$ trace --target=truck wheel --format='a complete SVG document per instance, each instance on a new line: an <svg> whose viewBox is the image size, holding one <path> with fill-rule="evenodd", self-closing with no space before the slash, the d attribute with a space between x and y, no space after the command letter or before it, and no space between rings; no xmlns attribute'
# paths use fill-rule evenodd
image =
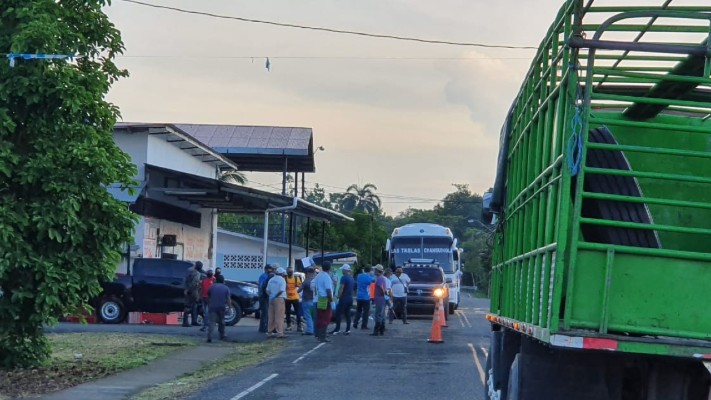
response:
<svg viewBox="0 0 711 400"><path fill-rule="evenodd" d="M489 377L491 373L492 367L492 360L491 345L489 351L487 355L485 366L485 370L484 393L484 398L486 399L490 399L489 392Z"/></svg>
<svg viewBox="0 0 711 400"><path fill-rule="evenodd" d="M238 323L242 316L242 310L239 304L235 301L231 301L231 306L227 307L225 314L225 325L232 326Z"/></svg>
<svg viewBox="0 0 711 400"><path fill-rule="evenodd" d="M510 368L509 374L507 395L506 400L521 400L521 382L520 359L521 355L517 353Z"/></svg>
<svg viewBox="0 0 711 400"><path fill-rule="evenodd" d="M111 324L117 324L123 322L126 316L125 307L121 300L114 296L108 296L101 299L98 314L99 319L104 323Z"/></svg>

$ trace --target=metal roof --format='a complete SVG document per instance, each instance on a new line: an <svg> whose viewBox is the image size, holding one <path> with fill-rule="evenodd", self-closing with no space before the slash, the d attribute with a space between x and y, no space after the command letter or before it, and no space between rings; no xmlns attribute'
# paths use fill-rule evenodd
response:
<svg viewBox="0 0 711 400"><path fill-rule="evenodd" d="M280 172L284 171L291 172L315 172L313 141L313 133L311 128L294 127L249 126L198 124L173 124L175 128L195 138L236 163L241 171Z"/></svg>
<svg viewBox="0 0 711 400"><path fill-rule="evenodd" d="M135 133L145 133L161 138L181 150L205 163L211 164L223 171L230 170L237 170L238 166L234 162L191 135L171 124L159 123L142 123L120 122L115 124L114 129L115 132Z"/></svg>
<svg viewBox="0 0 711 400"><path fill-rule="evenodd" d="M294 209L283 211L317 220L334 222L339 221L354 221L350 217L329 209L324 208L301 199L281 195L203 177L157 166L146 164L146 171L156 171L166 175L180 182L180 187L167 187L163 188L149 187L149 190L159 191L166 195L175 197L180 200L192 203L204 208L215 208L222 212L228 212L250 214L261 214L270 209L295 205Z"/></svg>
<svg viewBox="0 0 711 400"><path fill-rule="evenodd" d="M146 183L145 181L141 181L138 185L125 186L119 183L113 183L106 187L106 190L116 199L122 202L131 203L135 203L137 199L142 193Z"/></svg>

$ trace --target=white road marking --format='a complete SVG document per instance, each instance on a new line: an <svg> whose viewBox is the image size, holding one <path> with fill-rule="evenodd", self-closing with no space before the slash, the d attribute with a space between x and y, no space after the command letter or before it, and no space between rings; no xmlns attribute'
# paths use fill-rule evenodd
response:
<svg viewBox="0 0 711 400"><path fill-rule="evenodd" d="M481 381L484 386L485 383L485 374L482 366L479 360L475 349L472 343L468 343L467 346L471 349L474 361L480 376Z"/></svg>
<svg viewBox="0 0 711 400"><path fill-rule="evenodd" d="M292 362L292 364L296 364L297 363L303 359L311 353L319 348L324 345L326 344L324 343L320 343L312 349L305 353L301 356Z"/></svg>
<svg viewBox="0 0 711 400"><path fill-rule="evenodd" d="M462 311L460 311L460 315L462 316L465 321L467 326L471 328L473 327L465 313Z"/></svg>
<svg viewBox="0 0 711 400"><path fill-rule="evenodd" d="M457 310L456 313L456 314L459 318L459 321L462 327L465 327L465 325L463 321L463 319L461 315L461 311Z"/></svg>
<svg viewBox="0 0 711 400"><path fill-rule="evenodd" d="M258 383L249 388L235 396L230 400L238 400L248 395L272 379L278 376L278 375L279 374L275 373L264 379Z"/></svg>
<svg viewBox="0 0 711 400"><path fill-rule="evenodd" d="M480 347L480 348L486 357L488 357L488 350L484 347Z"/></svg>

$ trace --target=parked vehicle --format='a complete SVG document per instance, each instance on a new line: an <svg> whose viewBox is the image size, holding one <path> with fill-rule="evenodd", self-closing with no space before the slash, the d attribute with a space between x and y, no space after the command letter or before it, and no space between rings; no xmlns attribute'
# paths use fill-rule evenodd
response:
<svg viewBox="0 0 711 400"><path fill-rule="evenodd" d="M403 273L408 275L411 280L408 288L407 303L407 314L425 313L429 314L433 313L436 305L440 300L440 298L444 299L444 305L449 296L445 273L439 264L432 259L412 259L402 265ZM448 319L448 313L445 313L445 319Z"/></svg>
<svg viewBox="0 0 711 400"><path fill-rule="evenodd" d="M711 59L710 42L711 8L708 3L670 2L643 0L627 1L566 0L542 43L502 128L497 175L486 216L496 215L488 320L493 328L487 363L486 398L504 400L539 399L638 400L709 400L710 375L703 363L711 358L711 314L706 310L711 279L711 152Z"/></svg>
<svg viewBox="0 0 711 400"><path fill-rule="evenodd" d="M393 269L398 266L402 266L412 258L427 259L434 259L446 274L446 282L449 288L448 307L449 314L453 314L460 302L461 272L461 250L457 246L457 240L450 229L440 225L429 223L412 223L394 229L392 235L387 241L385 251L387 252L388 266Z"/></svg>
<svg viewBox="0 0 711 400"><path fill-rule="evenodd" d="M130 311L163 313L184 311L184 278L188 269L194 264L186 261L163 259L147 259L139 258L134 261L132 274L119 276L113 282L102 282L103 292L96 301L98 317L102 322L114 324L123 322ZM225 284L231 289L231 306L226 310L225 323L229 325L234 325L244 316L259 310L257 286L249 283L226 280Z"/></svg>

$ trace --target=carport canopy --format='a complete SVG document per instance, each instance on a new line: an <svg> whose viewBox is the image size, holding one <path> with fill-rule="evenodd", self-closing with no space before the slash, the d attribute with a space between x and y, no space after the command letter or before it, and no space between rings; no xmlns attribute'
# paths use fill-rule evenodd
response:
<svg viewBox="0 0 711 400"><path fill-rule="evenodd" d="M281 195L243 186L152 165L146 164L146 172L154 171L163 174L171 181L178 183L173 187L148 187L148 190L159 191L168 196L173 196L182 201L190 202L204 208L216 209L221 212L248 214L262 214L269 211L282 211L319 221L330 222L353 221L353 219L345 215L298 198Z"/></svg>

